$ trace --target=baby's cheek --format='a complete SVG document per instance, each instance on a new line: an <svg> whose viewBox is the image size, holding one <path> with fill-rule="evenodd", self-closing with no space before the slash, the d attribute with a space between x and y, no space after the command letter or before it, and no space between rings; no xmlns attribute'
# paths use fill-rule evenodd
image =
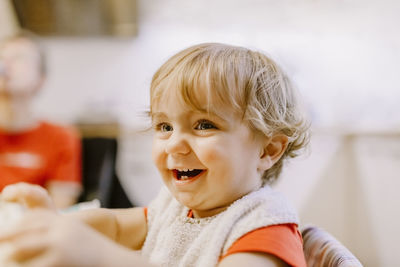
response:
<svg viewBox="0 0 400 267"><path fill-rule="evenodd" d="M157 166L155 167L159 167L160 164L162 164L162 161L165 153L163 153L164 149L163 151L161 144L158 143L160 142L154 141L152 147L152 157L153 163Z"/></svg>
<svg viewBox="0 0 400 267"><path fill-rule="evenodd" d="M207 146L203 146L198 156L202 162L209 164L211 163L212 164L222 163L223 162L225 157L226 157L226 152L224 152L224 150L215 145L209 145Z"/></svg>

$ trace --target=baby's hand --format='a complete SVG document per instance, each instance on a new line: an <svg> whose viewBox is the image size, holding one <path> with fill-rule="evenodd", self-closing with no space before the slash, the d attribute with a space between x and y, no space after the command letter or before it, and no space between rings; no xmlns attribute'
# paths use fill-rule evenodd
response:
<svg viewBox="0 0 400 267"><path fill-rule="evenodd" d="M113 266L130 266L126 261L123 265L113 265L103 259L106 259L109 253L118 260L118 251L127 251L85 224L73 219L67 218L50 211L41 209L26 211L20 221L5 231L0 231L0 266L32 266L43 267L66 266L70 267ZM2 245L4 245L4 252L3 259L1 259Z"/></svg>
<svg viewBox="0 0 400 267"><path fill-rule="evenodd" d="M11 185L4 188L1 194L1 200L9 202L16 202L28 208L42 208L54 210L56 209L54 204L51 198L46 189L40 186L26 183L19 183Z"/></svg>

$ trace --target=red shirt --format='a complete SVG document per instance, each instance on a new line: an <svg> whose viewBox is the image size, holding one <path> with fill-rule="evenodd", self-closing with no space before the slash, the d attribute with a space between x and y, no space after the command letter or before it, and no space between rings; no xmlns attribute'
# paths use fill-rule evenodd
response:
<svg viewBox="0 0 400 267"><path fill-rule="evenodd" d="M27 132L12 134L0 130L0 191L7 185L19 182L27 182L44 186L50 181L64 181L80 183L81 179L81 148L79 136L74 129L60 126L44 122L41 122L39 126Z"/></svg>

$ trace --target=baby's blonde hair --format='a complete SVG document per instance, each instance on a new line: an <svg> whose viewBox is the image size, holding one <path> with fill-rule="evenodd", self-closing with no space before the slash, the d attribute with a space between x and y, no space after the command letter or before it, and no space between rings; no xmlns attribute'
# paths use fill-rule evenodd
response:
<svg viewBox="0 0 400 267"><path fill-rule="evenodd" d="M272 167L264 172L262 178L265 183L270 183L278 178L281 172L284 158L297 156L299 151L307 145L309 140L309 124L302 110L296 93L288 78L275 62L265 55L259 52L250 50L246 48L216 43L205 43L190 47L178 53L165 62L153 76L150 91L151 104L150 113L156 104L162 99L166 92L174 91L186 104L197 110L204 110L198 97L199 91L203 88L207 89L208 105L207 111L229 106L256 132L260 132L267 136L271 136L278 133L286 135L289 139L288 147L278 162Z"/></svg>

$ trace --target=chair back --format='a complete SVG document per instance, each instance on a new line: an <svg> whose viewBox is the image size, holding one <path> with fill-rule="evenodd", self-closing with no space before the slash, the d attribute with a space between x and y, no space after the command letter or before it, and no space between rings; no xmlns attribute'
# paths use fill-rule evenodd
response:
<svg viewBox="0 0 400 267"><path fill-rule="evenodd" d="M358 259L342 244L326 231L318 227L314 226L306 226L301 231L303 239L303 247L306 261L308 267L362 267L362 265Z"/></svg>
<svg viewBox="0 0 400 267"><path fill-rule="evenodd" d="M117 140L114 138L98 137L87 137L82 139L82 175L83 191L79 199L79 202L83 202L90 201L97 198L101 202L101 207L108 208L129 208L133 206L121 184L117 175L115 166L118 144Z"/></svg>

